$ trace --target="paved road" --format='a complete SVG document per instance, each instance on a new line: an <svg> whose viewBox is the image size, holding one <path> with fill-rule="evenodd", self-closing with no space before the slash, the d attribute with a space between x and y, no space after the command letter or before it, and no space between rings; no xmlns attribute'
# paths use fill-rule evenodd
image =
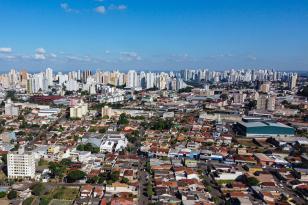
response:
<svg viewBox="0 0 308 205"><path fill-rule="evenodd" d="M145 158L141 158L140 161L138 176L139 182L139 190L138 195L139 199L138 204L140 205L144 205L149 204L148 197L143 194L146 188L145 184L147 183L147 177L148 173L145 171L144 170L146 162L146 160Z"/></svg>

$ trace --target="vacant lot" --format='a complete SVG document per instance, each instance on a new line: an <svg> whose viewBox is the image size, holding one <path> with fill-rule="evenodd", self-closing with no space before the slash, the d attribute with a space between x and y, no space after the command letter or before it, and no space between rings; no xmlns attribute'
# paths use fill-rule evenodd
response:
<svg viewBox="0 0 308 205"><path fill-rule="evenodd" d="M74 202L73 201L61 200L57 199L53 199L49 204L50 205L70 205Z"/></svg>
<svg viewBox="0 0 308 205"><path fill-rule="evenodd" d="M54 192L50 193L51 198L55 199L68 200L74 200L77 196L79 192L79 189L77 188L60 187L59 187L52 191Z"/></svg>

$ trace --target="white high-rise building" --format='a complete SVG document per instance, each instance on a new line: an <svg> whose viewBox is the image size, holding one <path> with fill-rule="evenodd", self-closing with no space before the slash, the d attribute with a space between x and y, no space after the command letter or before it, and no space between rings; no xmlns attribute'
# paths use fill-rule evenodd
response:
<svg viewBox="0 0 308 205"><path fill-rule="evenodd" d="M146 73L146 88L149 89L154 87L155 85L155 73L154 73L148 72L150 73Z"/></svg>
<svg viewBox="0 0 308 205"><path fill-rule="evenodd" d="M291 90L295 88L296 86L297 78L297 74L295 73L296 74L292 74L289 81L289 87Z"/></svg>
<svg viewBox="0 0 308 205"><path fill-rule="evenodd" d="M53 70L51 68L47 68L45 74L47 79L48 85L49 86L53 85Z"/></svg>
<svg viewBox="0 0 308 205"><path fill-rule="evenodd" d="M70 118L81 118L87 114L88 112L88 104L83 102L82 100L78 105L75 106L70 108Z"/></svg>
<svg viewBox="0 0 308 205"><path fill-rule="evenodd" d="M26 152L24 151L24 147L22 147L16 152L9 152L7 155L7 163L8 177L11 178L29 178L33 179L35 176L35 161L34 154L30 152Z"/></svg>
<svg viewBox="0 0 308 205"><path fill-rule="evenodd" d="M109 106L104 106L102 109L102 117L109 116L107 117L112 117L113 115L113 113L112 108L108 107Z"/></svg>
<svg viewBox="0 0 308 205"><path fill-rule="evenodd" d="M18 116L19 114L19 107L14 105L11 100L12 99L7 99L6 103L5 104L5 115L8 116Z"/></svg>
<svg viewBox="0 0 308 205"><path fill-rule="evenodd" d="M139 87L138 76L137 72L133 70L129 70L127 76L128 76L127 79L127 83L128 83L127 87L132 88L134 88Z"/></svg>
<svg viewBox="0 0 308 205"><path fill-rule="evenodd" d="M77 91L79 88L79 84L76 80L70 79L72 80L68 80L68 82L66 84L66 90L69 91Z"/></svg>

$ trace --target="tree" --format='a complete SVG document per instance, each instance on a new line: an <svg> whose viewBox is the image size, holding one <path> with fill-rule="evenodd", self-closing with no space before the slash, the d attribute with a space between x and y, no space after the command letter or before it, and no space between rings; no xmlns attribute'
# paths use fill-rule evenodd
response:
<svg viewBox="0 0 308 205"><path fill-rule="evenodd" d="M99 131L99 133L105 133L107 130L105 127L104 128L100 128Z"/></svg>
<svg viewBox="0 0 308 205"><path fill-rule="evenodd" d="M17 192L15 190L11 190L8 194L7 197L10 201L11 200L17 198Z"/></svg>
<svg viewBox="0 0 308 205"><path fill-rule="evenodd" d="M76 180L80 180L84 178L86 175L87 174L80 170L74 170L70 172L69 173L67 176L68 182L75 182Z"/></svg>
<svg viewBox="0 0 308 205"><path fill-rule="evenodd" d="M4 198L6 196L6 192L0 192L0 198Z"/></svg>
<svg viewBox="0 0 308 205"><path fill-rule="evenodd" d="M125 113L122 113L119 118L118 123L118 124L123 125L130 123L129 122L127 117Z"/></svg>
<svg viewBox="0 0 308 205"><path fill-rule="evenodd" d="M182 93L191 92L193 88L194 87L187 86L187 87L179 89L178 92L178 93Z"/></svg>
<svg viewBox="0 0 308 205"><path fill-rule="evenodd" d="M72 163L71 159L65 158L61 160L60 165L67 166L71 165L73 162Z"/></svg>
<svg viewBox="0 0 308 205"><path fill-rule="evenodd" d="M99 182L99 176L94 176L94 177L87 179L86 183L95 184L98 180Z"/></svg>
<svg viewBox="0 0 308 205"><path fill-rule="evenodd" d="M147 195L148 197L152 197L154 195L153 188L151 182L148 182L147 187Z"/></svg>
<svg viewBox="0 0 308 205"><path fill-rule="evenodd" d="M92 153L98 153L100 150L100 148L96 146L94 146L90 143L89 143L85 144L86 145L82 144L78 145L76 149L79 151L90 151Z"/></svg>
<svg viewBox="0 0 308 205"><path fill-rule="evenodd" d="M160 130L171 129L173 125L173 122L170 120L166 120L159 118L158 120L154 120L153 124L152 122L151 125L151 129L156 130Z"/></svg>
<svg viewBox="0 0 308 205"><path fill-rule="evenodd" d="M129 179L124 177L121 179L121 183L123 183L127 184L129 181Z"/></svg>
<svg viewBox="0 0 308 205"><path fill-rule="evenodd" d="M58 163L54 162L50 162L49 164L49 168L53 176L54 175L56 177L62 178L64 173L65 172L67 167Z"/></svg>
<svg viewBox="0 0 308 205"><path fill-rule="evenodd" d="M258 179L257 179L254 177L248 177L247 180L247 184L250 186L257 186L259 183Z"/></svg>
<svg viewBox="0 0 308 205"><path fill-rule="evenodd" d="M111 180L114 182L118 181L119 179L120 174L119 171L114 171L110 173L109 178Z"/></svg>
<svg viewBox="0 0 308 205"><path fill-rule="evenodd" d="M32 191L32 194L36 196L40 196L44 194L46 190L46 189L45 185L41 183L38 183L36 184L31 187Z"/></svg>
<svg viewBox="0 0 308 205"><path fill-rule="evenodd" d="M1 156L2 158L1 157L2 161L4 164L5 166L7 163L7 154L4 154Z"/></svg>

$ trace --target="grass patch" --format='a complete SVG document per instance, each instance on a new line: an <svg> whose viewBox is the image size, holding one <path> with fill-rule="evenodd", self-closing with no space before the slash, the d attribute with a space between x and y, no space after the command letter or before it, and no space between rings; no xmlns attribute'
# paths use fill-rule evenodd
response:
<svg viewBox="0 0 308 205"><path fill-rule="evenodd" d="M79 192L80 191L76 188L60 187L58 188L57 188L49 195L52 197L49 197L55 199L68 200L74 200L77 196Z"/></svg>
<svg viewBox="0 0 308 205"><path fill-rule="evenodd" d="M220 185L231 183L235 180L216 180L216 182Z"/></svg>
<svg viewBox="0 0 308 205"><path fill-rule="evenodd" d="M34 199L33 197L28 197L30 198L25 199L22 204L23 205L31 205Z"/></svg>
<svg viewBox="0 0 308 205"><path fill-rule="evenodd" d="M73 201L69 201L56 199L53 199L50 203L49 205L71 205Z"/></svg>

